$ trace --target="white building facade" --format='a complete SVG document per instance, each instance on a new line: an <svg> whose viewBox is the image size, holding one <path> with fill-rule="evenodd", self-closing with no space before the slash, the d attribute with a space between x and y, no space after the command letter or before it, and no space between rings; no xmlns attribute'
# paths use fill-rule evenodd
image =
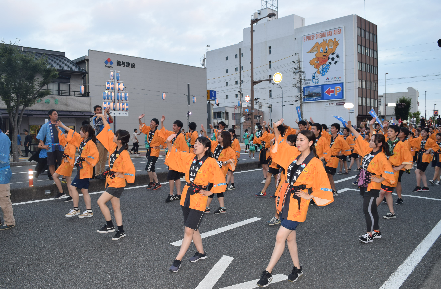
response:
<svg viewBox="0 0 441 289"><path fill-rule="evenodd" d="M305 26L305 19L296 15L291 15L281 18L263 19L254 26L254 60L254 81L272 78L275 72L281 72L284 80L278 85L265 81L254 86L255 108L264 111L263 121L275 121L283 117L286 123L293 126L298 119L297 106L303 113L303 119L312 119L316 122L330 124L338 121L332 116L339 116L348 119L361 121L369 116L368 112L373 108L377 113L378 85L378 59L376 43L376 26L356 15L351 15L311 25ZM233 45L213 50L207 52L207 89L215 91L220 106L232 107L238 106L241 98L251 94L251 47L250 26L243 30L243 41ZM274 11L269 9L264 9L254 17L261 18ZM354 108L350 110L343 107L345 103L354 103ZM244 109L250 111L249 103ZM242 107L246 101L242 99Z"/></svg>
<svg viewBox="0 0 441 289"><path fill-rule="evenodd" d="M384 100L384 94L379 96L379 115L384 115L385 110L386 108L386 119L395 118L395 107L387 105L391 103L396 104L399 99L403 97L409 98L411 101L410 113L414 113L418 111L419 99L419 92L415 89L411 87L407 87L407 92L402 92L386 93L386 100Z"/></svg>

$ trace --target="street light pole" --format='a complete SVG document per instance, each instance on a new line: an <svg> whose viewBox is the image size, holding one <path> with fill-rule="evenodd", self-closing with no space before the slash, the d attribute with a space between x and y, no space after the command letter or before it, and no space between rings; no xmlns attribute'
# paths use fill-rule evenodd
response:
<svg viewBox="0 0 441 289"><path fill-rule="evenodd" d="M385 87L384 100L385 110L384 115L384 119L388 119L386 117L387 114L386 109L387 111L387 106L386 91L387 83L387 79L386 77L388 73L385 73Z"/></svg>
<svg viewBox="0 0 441 289"><path fill-rule="evenodd" d="M253 25L257 23L259 21L265 18L271 18L277 15L274 13L270 13L266 16L261 18L253 19L251 21L251 25L250 23L251 29L250 28L251 38L251 87L251 131L254 135L254 91L254 85L261 82L262 81L255 82L254 80L254 76L253 71L254 73L253 64Z"/></svg>
<svg viewBox="0 0 441 289"><path fill-rule="evenodd" d="M283 117L283 109L284 105L283 94L283 88L279 85L281 84L274 83L272 84L276 84L280 89L281 87L282 95L282 119Z"/></svg>
<svg viewBox="0 0 441 289"><path fill-rule="evenodd" d="M427 105L426 100L426 92L428 91L425 91L425 120L427 120L426 111L427 113L426 107L426 103Z"/></svg>

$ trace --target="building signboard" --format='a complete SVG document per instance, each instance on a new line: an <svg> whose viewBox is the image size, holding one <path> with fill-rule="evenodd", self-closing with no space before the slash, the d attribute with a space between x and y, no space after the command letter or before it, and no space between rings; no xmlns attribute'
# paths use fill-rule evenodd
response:
<svg viewBox="0 0 441 289"><path fill-rule="evenodd" d="M344 99L344 27L337 28L306 35L303 36L302 50L303 70L305 73L305 86L303 92L306 101L312 101Z"/></svg>

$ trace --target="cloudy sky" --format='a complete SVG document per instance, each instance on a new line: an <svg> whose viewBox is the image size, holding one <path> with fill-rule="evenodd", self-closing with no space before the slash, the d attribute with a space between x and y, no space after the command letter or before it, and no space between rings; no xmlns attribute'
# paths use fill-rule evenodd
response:
<svg viewBox="0 0 441 289"><path fill-rule="evenodd" d="M208 44L214 49L237 43L242 40L242 29L248 26L251 15L261 7L261 0L163 0L159 1L147 0L89 0L61 1L1 0L2 14L0 20L1 40L25 46L66 52L68 58L73 59L86 55L89 49L104 51L190 65L198 66ZM379 91L381 95L384 91L385 73L387 72L387 92L407 91L407 87L413 87L420 91L420 110L424 115L424 91L427 91L427 117L431 116L435 104L441 110L441 51L436 42L441 36L440 30L441 0L352 0L317 1L279 0L279 17L296 14L305 18L308 25L352 14L356 14L378 25L379 63Z"/></svg>

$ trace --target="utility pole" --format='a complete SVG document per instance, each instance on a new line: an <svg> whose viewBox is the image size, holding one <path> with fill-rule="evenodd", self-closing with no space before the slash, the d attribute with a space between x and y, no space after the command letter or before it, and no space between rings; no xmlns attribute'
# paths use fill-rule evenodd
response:
<svg viewBox="0 0 441 289"><path fill-rule="evenodd" d="M299 74L299 78L297 79L297 83L293 85L294 87L299 88L299 98L300 112L300 116L303 120L303 85L303 77L304 71L301 70L301 62L298 55L298 59L297 61L293 61L294 64L296 64L294 68L294 75ZM297 55L299 54L297 53L296 53ZM294 78L296 81L295 77Z"/></svg>
<svg viewBox="0 0 441 289"><path fill-rule="evenodd" d="M426 108L426 103L427 105L426 98L426 92L428 91L425 91L425 118L424 116L425 120L427 120L426 111L427 113Z"/></svg>
<svg viewBox="0 0 441 289"><path fill-rule="evenodd" d="M188 102L188 106L187 119L187 130L189 125L190 108L190 83L187 84L188 92L187 98Z"/></svg>
<svg viewBox="0 0 441 289"><path fill-rule="evenodd" d="M242 88L241 67L241 57L242 59L241 52L241 48L239 48L239 100L240 104L239 108L240 114L240 139L243 143L243 123L242 119L243 115L242 98Z"/></svg>

